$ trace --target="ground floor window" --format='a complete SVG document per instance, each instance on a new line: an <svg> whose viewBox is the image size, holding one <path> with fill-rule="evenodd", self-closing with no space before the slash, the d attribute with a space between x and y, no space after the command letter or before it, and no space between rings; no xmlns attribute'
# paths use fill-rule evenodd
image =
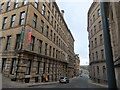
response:
<svg viewBox="0 0 120 90"><path fill-rule="evenodd" d="M3 73L6 69L7 67L6 60L8 59L4 58L2 60L2 71Z"/></svg>
<svg viewBox="0 0 120 90"><path fill-rule="evenodd" d="M14 74L16 71L17 66L16 59L12 59L11 70L10 74Z"/></svg>

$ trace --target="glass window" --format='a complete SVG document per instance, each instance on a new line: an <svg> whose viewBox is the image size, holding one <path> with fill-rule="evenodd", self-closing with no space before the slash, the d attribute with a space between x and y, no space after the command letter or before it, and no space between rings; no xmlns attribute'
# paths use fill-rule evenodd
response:
<svg viewBox="0 0 120 90"><path fill-rule="evenodd" d="M42 15L45 15L45 8L46 8L44 4L43 3L42 10Z"/></svg>
<svg viewBox="0 0 120 90"><path fill-rule="evenodd" d="M12 61L11 70L10 74L14 74L16 71L17 66L16 59L13 59Z"/></svg>
<svg viewBox="0 0 120 90"><path fill-rule="evenodd" d="M103 37L101 33L100 38L100 45L104 44L103 43Z"/></svg>
<svg viewBox="0 0 120 90"><path fill-rule="evenodd" d="M24 11L20 13L20 24L18 25L23 25L24 24L25 16L25 11Z"/></svg>
<svg viewBox="0 0 120 90"><path fill-rule="evenodd" d="M36 74L39 74L40 68L40 61L37 61L36 64Z"/></svg>
<svg viewBox="0 0 120 90"><path fill-rule="evenodd" d="M56 40L56 34L54 32L54 44Z"/></svg>
<svg viewBox="0 0 120 90"><path fill-rule="evenodd" d="M33 35L31 38L30 46L30 50L33 51L34 51L34 45L35 37Z"/></svg>
<svg viewBox="0 0 120 90"><path fill-rule="evenodd" d="M47 25L46 30L46 37L48 37L48 35L49 27Z"/></svg>
<svg viewBox="0 0 120 90"><path fill-rule="evenodd" d="M50 40L52 40L52 31L51 29L50 36Z"/></svg>
<svg viewBox="0 0 120 90"><path fill-rule="evenodd" d="M96 50L96 60L98 60L98 52Z"/></svg>
<svg viewBox="0 0 120 90"><path fill-rule="evenodd" d="M11 23L10 27L14 27L14 26L16 15L12 15Z"/></svg>
<svg viewBox="0 0 120 90"><path fill-rule="evenodd" d="M11 2L9 0L7 6L7 11L11 10L10 9Z"/></svg>
<svg viewBox="0 0 120 90"><path fill-rule="evenodd" d="M4 7L4 3L2 3L0 9L0 13L1 13Z"/></svg>
<svg viewBox="0 0 120 90"><path fill-rule="evenodd" d="M36 28L37 20L37 16L38 15L34 14L33 25L34 28Z"/></svg>
<svg viewBox="0 0 120 90"><path fill-rule="evenodd" d="M38 8L38 0L35 0L35 6L34 4L35 8Z"/></svg>
<svg viewBox="0 0 120 90"><path fill-rule="evenodd" d="M97 47L97 38L95 38L95 47Z"/></svg>
<svg viewBox="0 0 120 90"><path fill-rule="evenodd" d="M14 4L14 8L17 8L18 6L18 0L15 0Z"/></svg>
<svg viewBox="0 0 120 90"><path fill-rule="evenodd" d="M52 45L51 47L50 45L49 50L49 56L51 56Z"/></svg>
<svg viewBox="0 0 120 90"><path fill-rule="evenodd" d="M31 65L32 61L30 59L28 62L27 60L26 72L26 73L24 74L29 75L31 70Z"/></svg>
<svg viewBox="0 0 120 90"><path fill-rule="evenodd" d="M102 48L101 53L101 58L104 59L104 50Z"/></svg>
<svg viewBox="0 0 120 90"><path fill-rule="evenodd" d="M38 47L38 53L41 53L42 51L42 42L43 41L39 40Z"/></svg>
<svg viewBox="0 0 120 90"><path fill-rule="evenodd" d="M46 42L45 44L45 55L47 55L47 48L48 44Z"/></svg>
<svg viewBox="0 0 120 90"><path fill-rule="evenodd" d="M27 4L27 0L23 0L22 5L26 5Z"/></svg>
<svg viewBox="0 0 120 90"><path fill-rule="evenodd" d="M48 21L50 18L50 12L48 10L47 17Z"/></svg>
<svg viewBox="0 0 120 90"><path fill-rule="evenodd" d="M99 21L99 28L101 31L102 27L102 23L103 22Z"/></svg>
<svg viewBox="0 0 120 90"><path fill-rule="evenodd" d="M11 42L12 36L8 36L7 39L6 47L5 50L8 50L10 48L10 44Z"/></svg>
<svg viewBox="0 0 120 90"><path fill-rule="evenodd" d="M99 8L97 12L99 17L100 15L101 17L101 12Z"/></svg>
<svg viewBox="0 0 120 90"><path fill-rule="evenodd" d="M3 58L2 61L2 72L6 72L5 71L7 67L7 64L6 63L7 59L5 58Z"/></svg>
<svg viewBox="0 0 120 90"><path fill-rule="evenodd" d="M7 21L7 17L5 17L3 22L2 29L5 29L6 27Z"/></svg>
<svg viewBox="0 0 120 90"><path fill-rule="evenodd" d="M44 29L44 22L45 21L41 20L40 32L43 33Z"/></svg>
<svg viewBox="0 0 120 90"><path fill-rule="evenodd" d="M16 40L16 42L15 49L18 50L20 42L20 34L18 34Z"/></svg>

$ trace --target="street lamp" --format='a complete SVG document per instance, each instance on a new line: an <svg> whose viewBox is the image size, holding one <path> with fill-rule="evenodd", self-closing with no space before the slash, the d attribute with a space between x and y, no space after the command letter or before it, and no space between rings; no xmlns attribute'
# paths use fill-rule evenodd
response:
<svg viewBox="0 0 120 90"><path fill-rule="evenodd" d="M112 50L110 37L109 28L108 18L107 15L108 17L107 12L108 6L108 2L104 2L104 0L100 0L101 15L102 17L103 33L104 37L104 46L105 50L106 62L107 71L108 79L108 88L113 88L117 89L116 81L115 77L114 64L113 59L113 55Z"/></svg>

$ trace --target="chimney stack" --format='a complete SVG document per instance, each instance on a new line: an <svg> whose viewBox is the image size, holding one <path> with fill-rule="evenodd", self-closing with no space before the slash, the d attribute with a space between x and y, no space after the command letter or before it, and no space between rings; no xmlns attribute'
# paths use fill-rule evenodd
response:
<svg viewBox="0 0 120 90"><path fill-rule="evenodd" d="M61 10L61 13L64 18L64 10Z"/></svg>

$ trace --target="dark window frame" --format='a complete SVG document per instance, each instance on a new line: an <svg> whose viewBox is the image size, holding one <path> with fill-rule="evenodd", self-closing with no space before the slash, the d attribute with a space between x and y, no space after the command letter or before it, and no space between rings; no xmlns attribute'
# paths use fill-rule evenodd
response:
<svg viewBox="0 0 120 90"><path fill-rule="evenodd" d="M10 27L14 27L15 20L16 18L16 14L15 14L13 15L12 15Z"/></svg>
<svg viewBox="0 0 120 90"><path fill-rule="evenodd" d="M25 11L21 12L20 13L20 18L19 25L24 25L25 21ZM24 17L23 18L23 16L24 16Z"/></svg>

